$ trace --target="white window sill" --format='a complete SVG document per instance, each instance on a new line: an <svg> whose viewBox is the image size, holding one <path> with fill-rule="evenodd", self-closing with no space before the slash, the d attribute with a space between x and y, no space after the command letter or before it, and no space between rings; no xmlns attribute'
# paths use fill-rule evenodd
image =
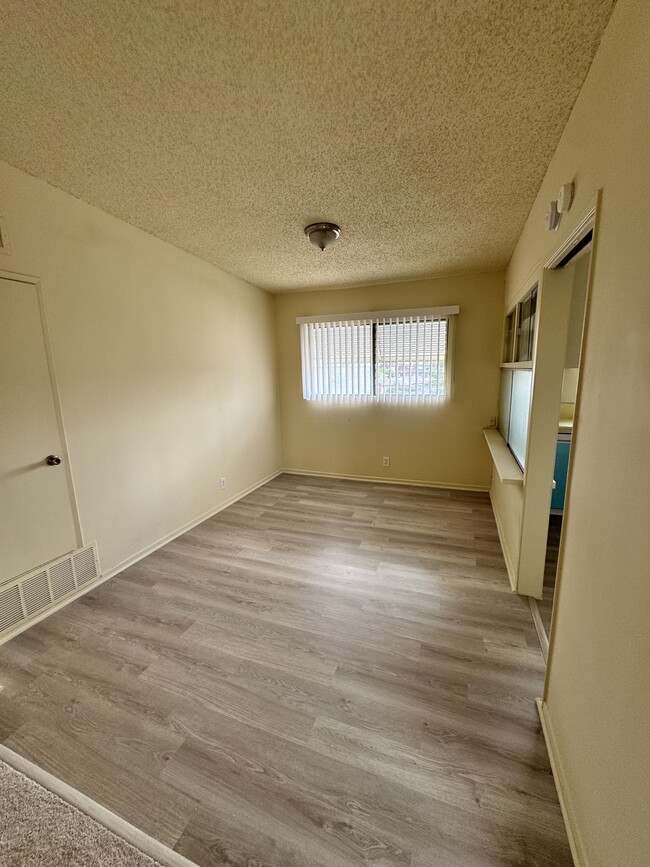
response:
<svg viewBox="0 0 650 867"><path fill-rule="evenodd" d="M503 484L511 484L522 485L524 476L522 471L506 445L505 441L499 431L491 428L483 429L486 442L490 451L494 466L500 479Z"/></svg>

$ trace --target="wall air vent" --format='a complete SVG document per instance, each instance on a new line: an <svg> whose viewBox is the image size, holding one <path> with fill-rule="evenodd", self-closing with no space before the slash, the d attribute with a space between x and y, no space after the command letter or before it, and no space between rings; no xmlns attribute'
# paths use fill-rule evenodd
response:
<svg viewBox="0 0 650 867"><path fill-rule="evenodd" d="M14 585L0 591L0 634L5 631L10 629L23 620L25 616L22 605L20 592L18 587Z"/></svg>
<svg viewBox="0 0 650 867"><path fill-rule="evenodd" d="M101 577L96 543L87 546L55 560L0 587L0 644L19 633L63 604L76 598L99 581Z"/></svg>
<svg viewBox="0 0 650 867"><path fill-rule="evenodd" d="M98 570L95 558L95 553L92 548L81 549L78 553L74 554L72 558L75 576L78 586L85 584L96 579L98 575Z"/></svg>
<svg viewBox="0 0 650 867"><path fill-rule="evenodd" d="M43 570L22 581L22 592L25 611L28 618L48 607L52 602L48 581L47 570Z"/></svg>
<svg viewBox="0 0 650 867"><path fill-rule="evenodd" d="M53 598L57 600L74 591L76 588L72 563L72 558L67 558L49 568L49 575Z"/></svg>

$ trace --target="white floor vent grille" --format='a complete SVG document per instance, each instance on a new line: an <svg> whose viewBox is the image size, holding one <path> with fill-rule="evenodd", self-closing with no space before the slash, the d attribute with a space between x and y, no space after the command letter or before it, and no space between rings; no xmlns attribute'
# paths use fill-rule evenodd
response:
<svg viewBox="0 0 650 867"><path fill-rule="evenodd" d="M28 618L48 607L52 602L49 588L47 571L44 570L26 579L22 583L22 592L25 611Z"/></svg>
<svg viewBox="0 0 650 867"><path fill-rule="evenodd" d="M15 585L0 591L0 633L10 629L24 619L24 615L19 588Z"/></svg>
<svg viewBox="0 0 650 867"><path fill-rule="evenodd" d="M76 589L76 587L71 557L66 559L49 568L49 576L53 597L57 599L61 598Z"/></svg>
<svg viewBox="0 0 650 867"><path fill-rule="evenodd" d="M10 634L17 634L50 609L56 607L69 596L78 595L81 589L97 580L101 575L96 545L92 543L19 578L0 588L0 642Z"/></svg>
<svg viewBox="0 0 650 867"><path fill-rule="evenodd" d="M81 549L78 553L73 555L73 561L74 571L78 586L93 580L98 576L98 571L94 552L92 548Z"/></svg>

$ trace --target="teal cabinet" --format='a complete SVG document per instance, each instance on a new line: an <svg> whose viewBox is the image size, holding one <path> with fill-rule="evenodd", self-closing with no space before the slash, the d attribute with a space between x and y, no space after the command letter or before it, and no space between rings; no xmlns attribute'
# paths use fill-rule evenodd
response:
<svg viewBox="0 0 650 867"><path fill-rule="evenodd" d="M554 478L556 484L552 494L551 505L552 510L562 511L564 508L568 468L570 452L570 437L566 438L558 439L556 451Z"/></svg>

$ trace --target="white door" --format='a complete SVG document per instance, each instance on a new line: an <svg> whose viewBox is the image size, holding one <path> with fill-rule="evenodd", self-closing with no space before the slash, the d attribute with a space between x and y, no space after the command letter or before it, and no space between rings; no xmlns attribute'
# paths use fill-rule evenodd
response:
<svg viewBox="0 0 650 867"><path fill-rule="evenodd" d="M0 582L16 577L78 547L78 542L66 462L67 455L57 417L47 356L37 287L33 284L0 278Z"/></svg>

